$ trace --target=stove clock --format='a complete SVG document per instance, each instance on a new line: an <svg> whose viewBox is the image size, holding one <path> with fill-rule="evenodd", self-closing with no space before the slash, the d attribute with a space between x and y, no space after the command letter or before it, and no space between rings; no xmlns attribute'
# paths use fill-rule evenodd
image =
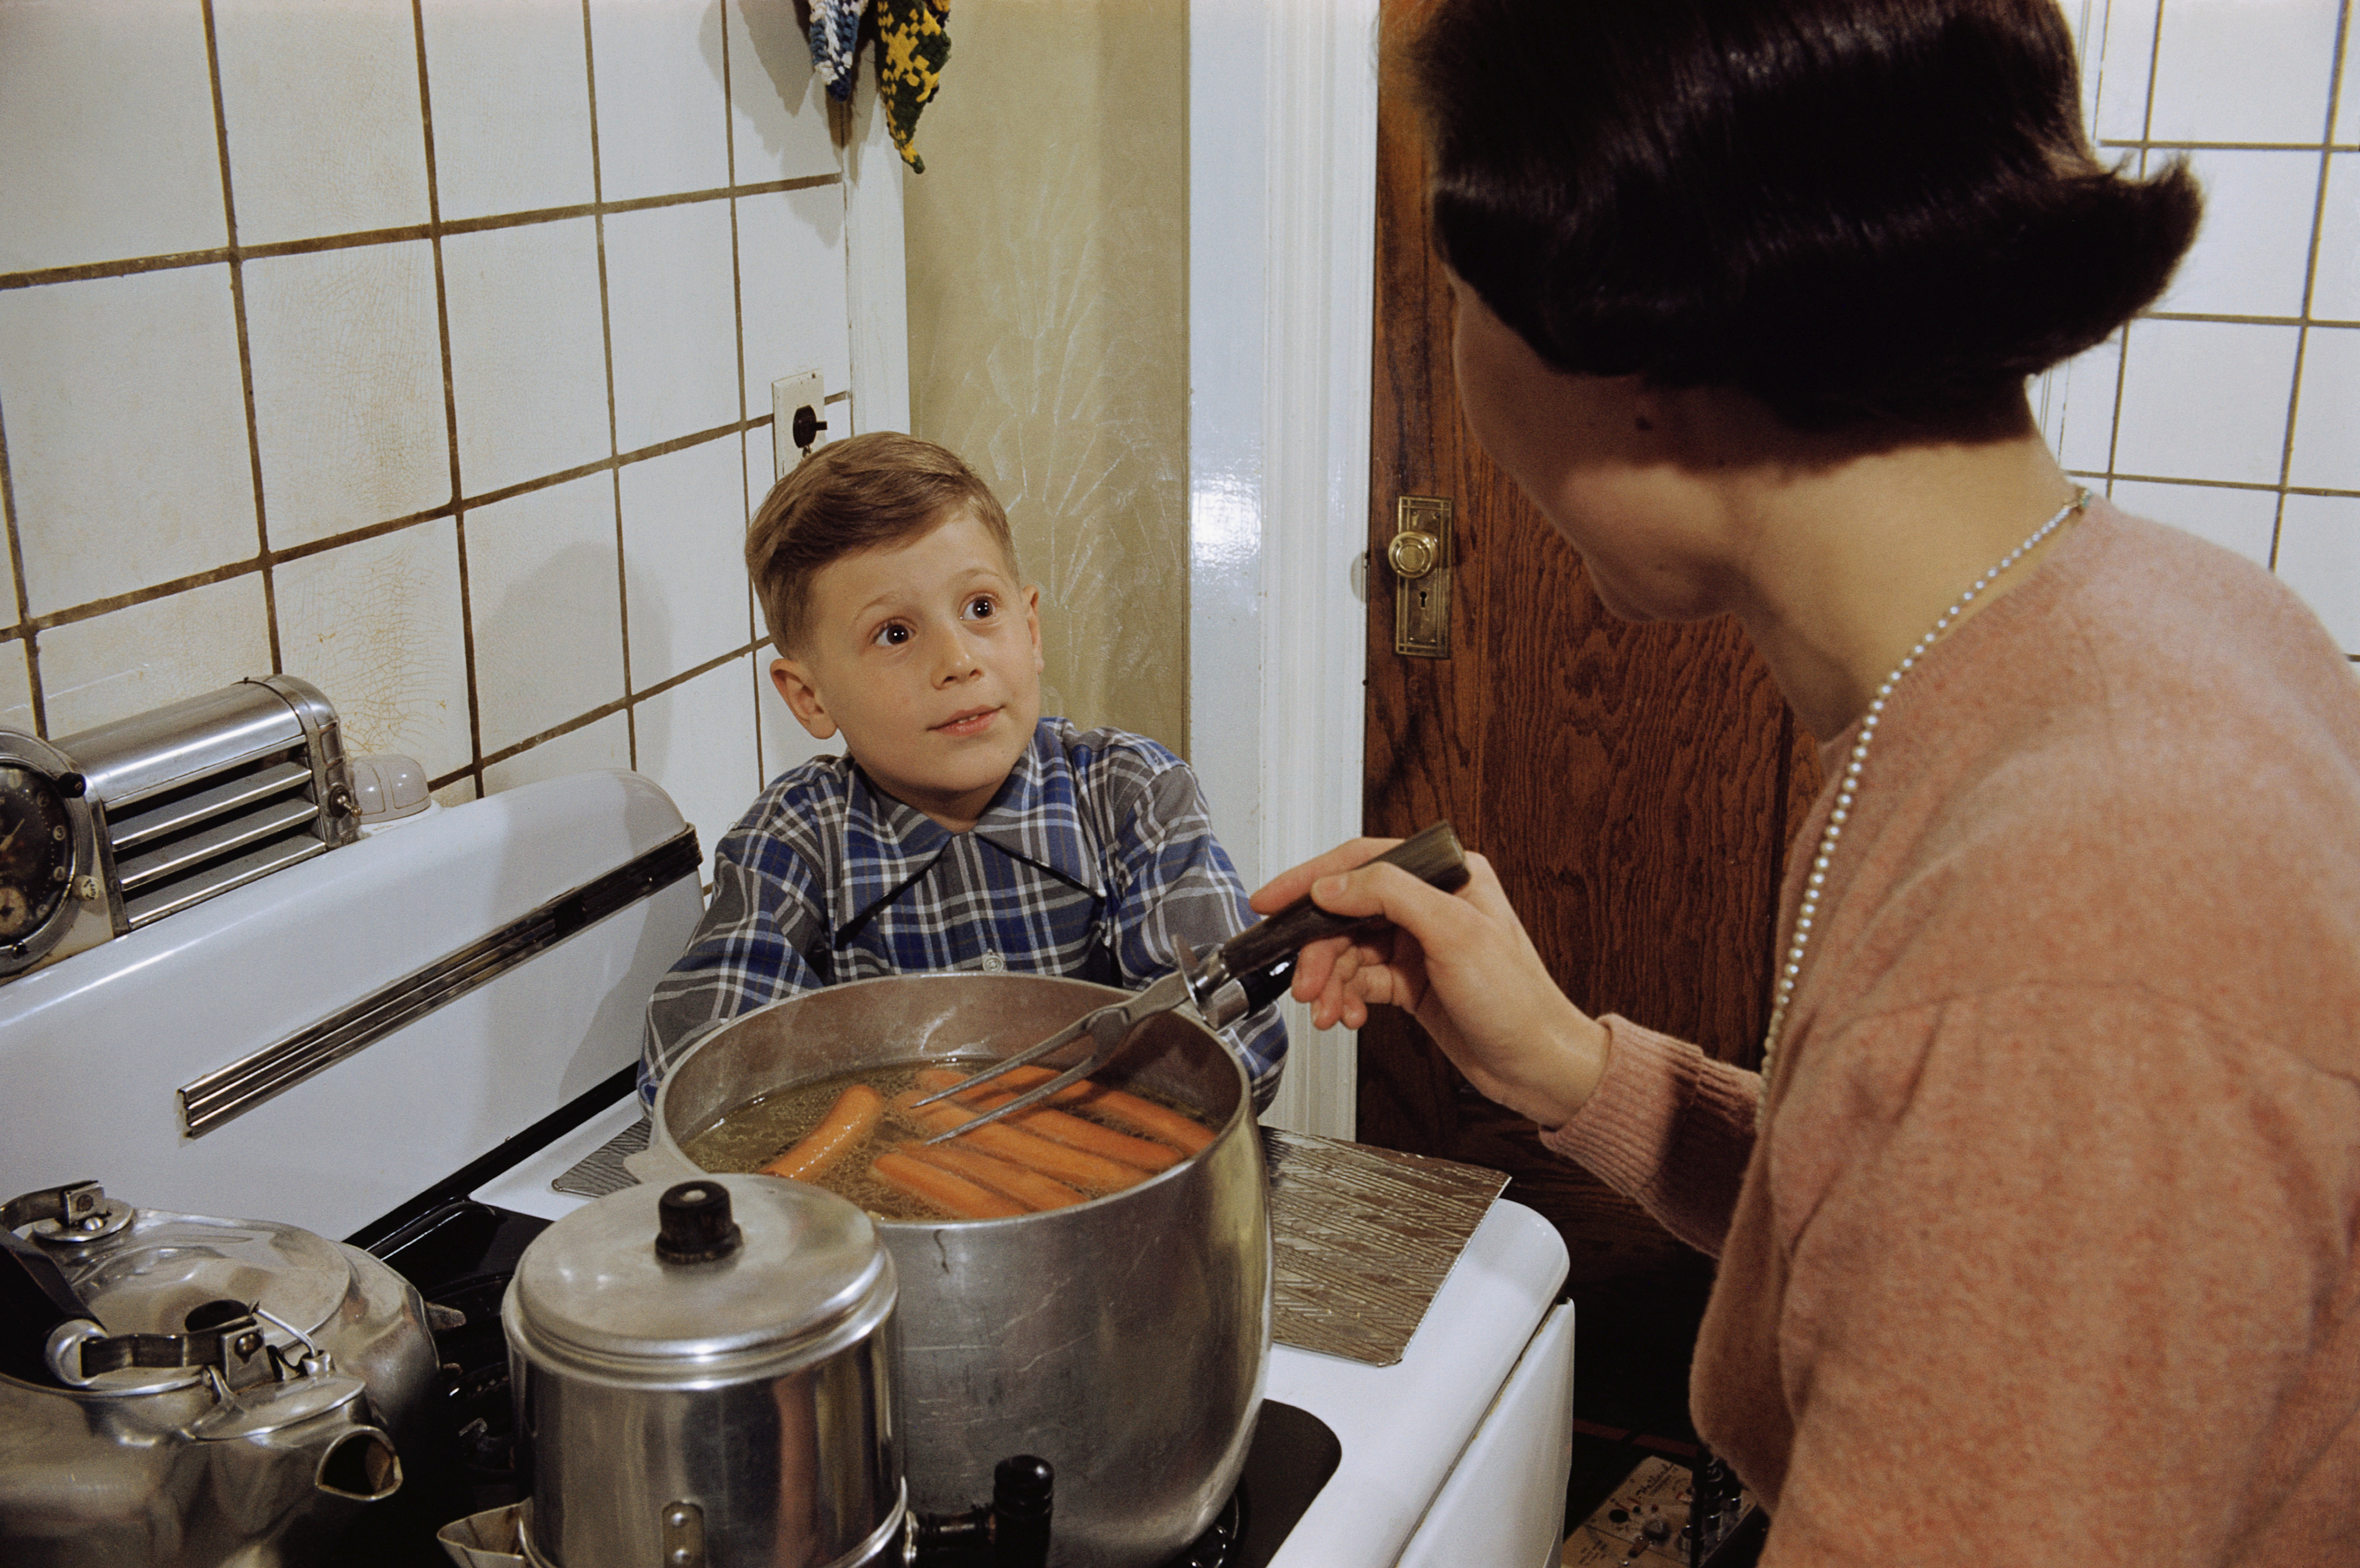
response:
<svg viewBox="0 0 2360 1568"><path fill-rule="evenodd" d="M83 777L62 754L29 735L0 730L0 979L15 975L42 962L95 944L112 934L104 892L96 873L96 839Z"/></svg>

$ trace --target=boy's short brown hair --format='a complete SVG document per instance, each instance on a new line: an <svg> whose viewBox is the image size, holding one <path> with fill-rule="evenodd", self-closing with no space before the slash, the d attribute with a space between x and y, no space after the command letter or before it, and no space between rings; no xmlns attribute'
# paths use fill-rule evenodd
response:
<svg viewBox="0 0 2360 1568"><path fill-rule="evenodd" d="M877 430L820 446L775 485L753 517L744 549L747 567L779 654L792 659L808 631L811 584L823 567L850 553L907 542L923 535L955 509L967 509L997 539L1013 573L1017 561L1006 513L989 489L956 454L936 443L901 432Z"/></svg>

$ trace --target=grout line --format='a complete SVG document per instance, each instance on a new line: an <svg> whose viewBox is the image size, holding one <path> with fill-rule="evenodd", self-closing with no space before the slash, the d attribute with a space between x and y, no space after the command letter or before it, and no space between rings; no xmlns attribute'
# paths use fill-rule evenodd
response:
<svg viewBox="0 0 2360 1568"><path fill-rule="evenodd" d="M741 431L749 417L749 392L745 346L746 319L743 270L743 246L739 228L738 198L730 199L730 235L733 295L736 321L735 344ZM743 0L721 0L722 82L724 91L725 133L728 175L734 191L738 180L735 151L735 105L730 49L730 13L733 3L742 7ZM759 794L764 782L762 714L759 681L759 661L749 661L758 679L750 692L755 746L755 790ZM753 506L748 443L741 433L738 464L741 493L741 516L749 525ZM749 640L757 637L751 592L747 598L747 625Z"/></svg>
<svg viewBox="0 0 2360 1568"><path fill-rule="evenodd" d="M478 799L487 792L485 787L478 663L474 634L474 616L465 510L458 504L462 490L455 400L455 369L453 358L439 191L439 170L422 0L411 0L431 244L435 282L438 334L444 407L446 447L453 500L451 507L458 583L464 685L466 702L470 764Z"/></svg>
<svg viewBox="0 0 2360 1568"><path fill-rule="evenodd" d="M5 515L6 535L19 622L14 637L22 642L30 709L35 735L48 735L46 707L39 670L38 638L25 625L29 606L5 430L5 408L0 408L0 515Z"/></svg>
<svg viewBox="0 0 2360 1568"><path fill-rule="evenodd" d="M759 644L735 648L665 680L632 696L611 700L548 729L498 749L484 757L485 768L495 767L543 745L618 713L625 713L639 702L665 694L691 681L759 651ZM462 768L453 779L464 776L466 770Z"/></svg>
<svg viewBox="0 0 2360 1568"><path fill-rule="evenodd" d="M222 81L213 0L201 2L224 209L226 262L240 376L244 419L248 443L249 468L257 551L256 569L260 576L268 659L273 673L284 673L283 643L279 624L255 392L250 338L230 152L226 131L225 96Z"/></svg>
<svg viewBox="0 0 2360 1568"><path fill-rule="evenodd" d="M602 341L606 370L610 454L619 459L611 318L604 229L603 165L598 124L595 36L590 0L582 0L585 60L595 202L601 212L595 217L598 261ZM611 477L611 498L615 526L617 627L622 670L628 765L635 770L639 768L636 705L631 666L626 538L620 483L621 464L616 461Z"/></svg>
<svg viewBox="0 0 2360 1568"><path fill-rule="evenodd" d="M624 711L630 701L627 698L617 698L563 723L485 756L484 766L486 769L555 740L585 728L606 718Z"/></svg>
<svg viewBox="0 0 2360 1568"><path fill-rule="evenodd" d="M2294 433L2303 412L2303 364L2311 352L2311 307L2320 287L2320 240L2327 230L2327 176L2335 158L2329 155L2336 138L2336 113L2344 90L2344 48L2351 38L2352 0L2342 0L2336 10L2336 40L2327 71L2327 123L2320 125L2320 185L2311 203L2311 254L2303 261L2303 324L2294 330L2294 383L2287 391L2287 438L2278 452L2278 513L2270 520L2270 571L2278 571L2278 553L2287 539L2287 485L2294 477Z"/></svg>
<svg viewBox="0 0 2360 1568"><path fill-rule="evenodd" d="M591 217L842 184L840 173L628 199L609 203L601 201L416 224L243 245L234 243L219 247L0 274L0 291L177 269L230 261L263 259L537 225L586 216Z"/></svg>
<svg viewBox="0 0 2360 1568"><path fill-rule="evenodd" d="M2312 142L2260 141L2255 142L2152 139L2144 136L2136 138L2110 138L2097 144L2101 150L2179 152L2183 151L2280 151L2301 152L2360 150L2360 143Z"/></svg>
<svg viewBox="0 0 2360 1568"><path fill-rule="evenodd" d="M2283 493L2306 496L2360 499L2360 491L2322 486L2304 486L2257 481L2222 480L2183 475L2127 473L2114 473L2111 477L2122 482L2261 493ZM2073 470L2083 477L2103 477L2097 471Z"/></svg>
<svg viewBox="0 0 2360 1568"><path fill-rule="evenodd" d="M2104 494L2112 497L2122 428L2122 411L2127 380L2130 334L2136 319L2119 328L2121 348L2116 359L2114 393L2105 463ZM2139 159L2139 176L2147 178L2146 146L2151 142L2158 72L2166 0L2156 0L2155 19L2149 40L2149 56L2144 91Z"/></svg>
<svg viewBox="0 0 2360 1568"><path fill-rule="evenodd" d="M2322 235L2326 218L2326 200L2332 160L2326 149L2332 145L2338 110L2345 45L2348 38L2351 0L2341 0L2331 71L2301 303L2302 324L2297 327L2296 351L2290 381L2279 468L2279 491L2268 558L2271 570L2277 572L2283 538L2287 496L2301 403L2301 396Z"/></svg>
<svg viewBox="0 0 2360 1568"><path fill-rule="evenodd" d="M613 459L606 459L519 483L502 489L272 551L271 564L284 564L363 542L458 513L475 510L501 501L769 425L766 416L745 426L727 425L661 442ZM16 626L0 626L0 640L78 622L257 572L265 564L260 555L40 615L27 615Z"/></svg>
<svg viewBox="0 0 2360 1568"><path fill-rule="evenodd" d="M195 251L166 254L106 262L79 264L0 275L0 290L38 287L51 284L113 278L157 271L174 270L229 261L233 253L228 246Z"/></svg>
<svg viewBox="0 0 2360 1568"><path fill-rule="evenodd" d="M93 601L63 610L29 615L17 627L0 629L0 635L30 635L73 624L262 571L264 562L259 556Z"/></svg>
<svg viewBox="0 0 2360 1568"><path fill-rule="evenodd" d="M2140 320L2165 321L2291 328L2308 325L2360 325L2360 321L2351 322L2309 319L2306 306L2305 313L2295 315L2242 315L2226 313L2153 310L2141 313Z"/></svg>

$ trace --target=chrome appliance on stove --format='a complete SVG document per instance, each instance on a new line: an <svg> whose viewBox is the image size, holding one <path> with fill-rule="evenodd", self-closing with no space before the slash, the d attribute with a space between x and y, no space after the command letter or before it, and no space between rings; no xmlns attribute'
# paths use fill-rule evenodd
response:
<svg viewBox="0 0 2360 1568"><path fill-rule="evenodd" d="M571 775L373 826L329 854L312 853L0 985L0 1063L14 1092L0 1149L0 1194L85 1179L180 1213L264 1217L366 1247L421 1287L444 1370L442 1437L433 1453L404 1457L410 1483L363 1516L344 1561L432 1563L435 1526L513 1496L500 1293L530 1236L598 1190L563 1180L630 1138L639 1113L631 1084L646 996L684 943L701 908L695 836L658 786L635 773ZM1434 1237L1436 1278L1413 1290L1362 1285L1400 1327L1391 1347L1370 1352L1316 1333L1278 1334L1240 1494L1191 1560L1315 1568L1322 1564L1554 1562L1569 1441L1571 1308L1551 1301L1566 1266L1556 1232L1521 1204L1479 1200L1464 1224ZM1322 1291L1362 1263L1360 1234L1322 1235L1339 1210L1324 1199L1305 1205L1279 1273L1306 1290L1305 1323L1353 1316L1352 1291ZM1274 1154L1355 1159L1354 1147L1277 1136Z"/></svg>

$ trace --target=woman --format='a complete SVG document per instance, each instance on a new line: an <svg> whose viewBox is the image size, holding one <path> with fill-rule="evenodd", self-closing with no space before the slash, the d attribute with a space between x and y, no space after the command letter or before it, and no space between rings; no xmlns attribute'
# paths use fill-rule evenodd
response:
<svg viewBox="0 0 2360 1568"><path fill-rule="evenodd" d="M2316 1563L2360 1559L2360 687L2300 604L2248 562L2082 495L2042 446L2024 378L2103 339L2159 292L2193 232L2199 198L2181 169L2139 182L2105 172L2081 137L2070 38L2048 0L1445 0L1410 50L1433 156L1433 227L1457 290L1456 371L1470 428L1581 555L1605 605L1632 619L1736 615L1827 759L1830 784L1798 836L1785 890L1764 1073L1743 1073L1621 1018L1590 1018L1556 989L1487 866L1458 898L1437 894L1349 845L1278 878L1254 898L1267 910L1306 890L1331 910L1388 918L1389 936L1307 949L1294 986L1324 1028L1385 1003L1410 1008L1475 1084L1720 1263L1691 1376L1696 1425L1770 1510L1765 1563Z"/></svg>

